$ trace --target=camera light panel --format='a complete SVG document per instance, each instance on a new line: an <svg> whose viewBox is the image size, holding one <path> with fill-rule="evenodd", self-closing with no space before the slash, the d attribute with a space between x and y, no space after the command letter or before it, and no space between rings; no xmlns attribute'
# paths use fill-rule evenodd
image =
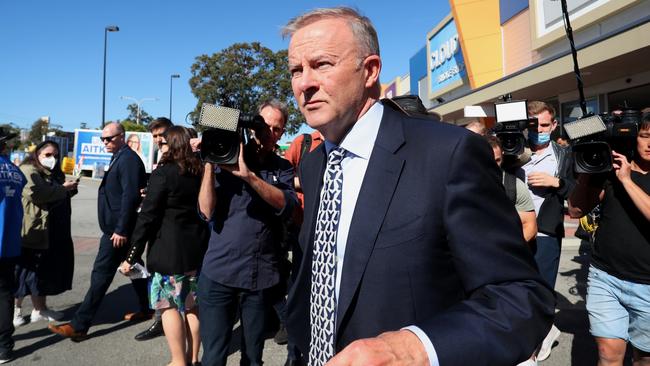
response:
<svg viewBox="0 0 650 366"><path fill-rule="evenodd" d="M505 103L499 103L495 104L495 112L496 122L522 121L528 119L527 103L526 99L522 101L516 101Z"/></svg>
<svg viewBox="0 0 650 366"><path fill-rule="evenodd" d="M238 126L240 110L206 103L203 103L200 114L199 121L199 125L223 130L236 131Z"/></svg>

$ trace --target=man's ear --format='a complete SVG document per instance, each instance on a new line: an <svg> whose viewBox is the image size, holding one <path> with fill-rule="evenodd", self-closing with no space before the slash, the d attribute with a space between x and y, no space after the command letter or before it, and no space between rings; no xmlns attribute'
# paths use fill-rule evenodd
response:
<svg viewBox="0 0 650 366"><path fill-rule="evenodd" d="M556 120L555 118L552 123L552 125L551 132L552 132L557 128L558 124L557 118Z"/></svg>
<svg viewBox="0 0 650 366"><path fill-rule="evenodd" d="M370 88L379 83L379 77L381 69L382 64L381 63L381 58L377 55L371 55L364 58L363 65L365 74L366 84L365 83L366 88Z"/></svg>

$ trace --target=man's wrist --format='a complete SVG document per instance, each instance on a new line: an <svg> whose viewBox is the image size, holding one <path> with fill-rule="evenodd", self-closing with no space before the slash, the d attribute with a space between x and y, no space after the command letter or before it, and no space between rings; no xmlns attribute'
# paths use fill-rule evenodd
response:
<svg viewBox="0 0 650 366"><path fill-rule="evenodd" d="M250 171L244 176L242 176L242 179L248 184L252 186L257 178L258 178L256 174L254 172Z"/></svg>

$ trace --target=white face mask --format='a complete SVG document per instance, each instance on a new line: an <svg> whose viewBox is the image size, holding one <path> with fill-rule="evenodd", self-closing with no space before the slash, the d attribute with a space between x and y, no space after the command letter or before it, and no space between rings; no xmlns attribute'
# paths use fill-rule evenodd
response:
<svg viewBox="0 0 650 366"><path fill-rule="evenodd" d="M56 164L57 161L55 157L47 157L39 159L39 162L45 167L50 170L52 170Z"/></svg>

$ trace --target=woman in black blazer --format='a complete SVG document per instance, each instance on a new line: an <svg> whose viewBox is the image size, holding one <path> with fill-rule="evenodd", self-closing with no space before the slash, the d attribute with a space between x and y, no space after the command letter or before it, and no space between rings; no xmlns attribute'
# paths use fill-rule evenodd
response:
<svg viewBox="0 0 650 366"><path fill-rule="evenodd" d="M202 164L192 151L189 143L190 135L184 127L175 126L167 129L164 153L157 169L153 171L133 235L132 245L127 258L120 268L121 272L128 275L132 266L138 262L148 241L147 265L149 269L154 272L151 281L150 300L151 308L161 310L164 331L170 348L172 359L170 365L183 365L197 363L200 344L199 331L198 309L196 301L197 273L205 252L209 235L207 224L201 220L197 212L197 203L202 173Z"/></svg>

